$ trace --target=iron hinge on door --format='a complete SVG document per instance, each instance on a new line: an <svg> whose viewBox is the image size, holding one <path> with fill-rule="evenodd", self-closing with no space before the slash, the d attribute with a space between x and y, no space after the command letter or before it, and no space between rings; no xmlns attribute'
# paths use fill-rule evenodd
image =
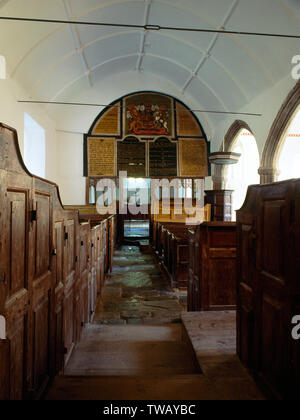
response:
<svg viewBox="0 0 300 420"><path fill-rule="evenodd" d="M36 222L37 220L37 203L33 198L31 201L31 208L29 213L30 223Z"/></svg>
<svg viewBox="0 0 300 420"><path fill-rule="evenodd" d="M66 242L69 238L69 235L65 226L64 237L64 238Z"/></svg>
<svg viewBox="0 0 300 420"><path fill-rule="evenodd" d="M30 221L32 222L36 222L37 220L37 210L31 210Z"/></svg>

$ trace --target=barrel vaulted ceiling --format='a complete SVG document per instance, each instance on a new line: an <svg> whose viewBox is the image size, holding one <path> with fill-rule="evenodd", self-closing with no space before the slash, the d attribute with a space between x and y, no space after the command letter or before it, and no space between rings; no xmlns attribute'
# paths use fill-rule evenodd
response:
<svg viewBox="0 0 300 420"><path fill-rule="evenodd" d="M255 97L274 85L291 71L291 58L296 54L300 54L299 39L290 39L164 30L149 30L121 27L100 27L60 24L5 21L0 21L0 53L6 57L9 76L19 82L32 99L51 101L87 101L102 103L106 98L102 97L99 87L105 80L114 76L114 82L110 87L112 99L135 90L134 79L143 73L144 80L160 80L161 84L172 85L179 99L190 98L192 103L202 109L225 111L240 111ZM129 24L166 26L300 35L300 0L101 0L0 0L0 16L6 16ZM124 86L123 75L131 73L131 82ZM158 87L153 84L153 91Z"/></svg>

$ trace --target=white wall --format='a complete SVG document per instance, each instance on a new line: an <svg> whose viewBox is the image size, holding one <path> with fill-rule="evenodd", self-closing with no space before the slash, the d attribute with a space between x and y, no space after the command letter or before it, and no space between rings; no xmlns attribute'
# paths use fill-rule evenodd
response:
<svg viewBox="0 0 300 420"><path fill-rule="evenodd" d="M226 117L212 114L206 119L204 114L198 114L199 120L203 125L211 145L212 152L219 150L225 134L236 119L241 119L249 125L255 136L261 157L263 148L274 120L283 102L296 82L289 75L256 98L244 108L236 111L243 112L263 113L262 117L244 116L234 116ZM63 203L68 204L85 204L85 179L83 175L83 134L74 134L62 132L58 132L58 148L57 152L58 172L58 183L60 187ZM74 131L80 133L86 133L99 112L100 108L76 107L66 107L60 114L56 114L58 126L60 130ZM162 83L151 85L151 78L140 75L136 85L136 90L152 90L158 90L179 97L175 88L170 85ZM104 83L100 89L95 87L94 103L108 104L117 98L112 97L110 88L113 84L113 78ZM190 108L199 107L191 98L180 97ZM84 93L78 92L76 97L78 102L86 100ZM124 90L121 94L128 93L125 81L130 81L130 74L124 77ZM212 181L210 177L206 181L206 189L212 189ZM55 114L60 110L55 109Z"/></svg>
<svg viewBox="0 0 300 420"><path fill-rule="evenodd" d="M246 122L252 130L255 136L257 142L260 155L261 156L265 143L274 120L283 102L296 82L289 76L281 81L259 96L244 108L237 111L244 112L263 113L262 117L242 116L233 116L227 117L216 115L210 115L208 120L204 118L204 114L198 115L200 121L203 125L211 145L212 151L219 150L223 139L229 128L237 118ZM58 172L58 183L60 187L63 202L66 204L85 204L85 184L86 180L83 176L83 134L74 134L62 132L58 132L58 148L57 152ZM62 130L77 131L80 133L87 132L99 112L99 108L74 107L69 107L63 111L58 118L58 127ZM107 104L116 99L111 97L110 87L113 80L107 80L105 86L100 90L101 94L101 99L95 94L94 102ZM171 85L166 85L164 90L163 84L158 84L154 86L159 90L172 95L176 94ZM179 98L192 108L198 106L189 98ZM151 84L148 79L142 75L140 81L149 81L144 86L144 90L151 89ZM212 182L211 178L207 178L206 183L206 189L212 189ZM126 83L124 83L124 92L121 93L126 95ZM86 98L79 96L80 100L84 101ZM142 88L138 82L137 89ZM100 92L96 88L95 92Z"/></svg>
<svg viewBox="0 0 300 420"><path fill-rule="evenodd" d="M64 133L57 131L57 179L63 204L68 205L85 205L86 189L86 178L83 177L83 135L79 134Z"/></svg>
<svg viewBox="0 0 300 420"><path fill-rule="evenodd" d="M23 154L24 146L23 140L24 132L24 111L40 124L46 130L46 178L58 183L64 204L85 204L85 189L86 181L83 175L83 133L87 132L94 119L100 113L100 108L73 107L61 108L49 108L45 109L39 105L29 105L17 103L18 99L29 98L12 80L0 80L0 121L17 129L21 151ZM289 76L259 96L239 112L253 112L263 113L262 117L231 116L227 118L211 115L206 119L204 114L199 114L199 119L203 125L209 139L212 143L212 151L219 150L225 134L230 126L237 118L245 121L253 131L257 141L260 154L261 154L271 126L284 100L296 82ZM141 74L136 82L136 90L158 90L178 97L192 108L199 107L191 98L180 97L175 87L162 81L155 80ZM110 88L113 84L113 78L103 82L101 89L95 88L95 102L107 104L118 98L111 96ZM129 93L126 87L131 76L127 75L124 79L124 90L121 94ZM77 102L84 101L84 92L78 92ZM212 186L210 177L206 182L208 190ZM77 131L79 134L73 134L67 131Z"/></svg>
<svg viewBox="0 0 300 420"><path fill-rule="evenodd" d="M16 101L29 97L15 82L10 79L0 80L0 121L5 124L17 129L20 147L22 155L24 156L24 111L28 114L40 125L45 129L46 139L46 178L54 182L57 182L56 151L56 129L54 121L50 118L44 109L39 105L33 105L21 104Z"/></svg>

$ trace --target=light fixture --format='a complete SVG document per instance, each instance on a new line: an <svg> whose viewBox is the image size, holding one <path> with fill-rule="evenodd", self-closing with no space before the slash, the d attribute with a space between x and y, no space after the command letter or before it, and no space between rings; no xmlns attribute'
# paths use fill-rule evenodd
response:
<svg viewBox="0 0 300 420"><path fill-rule="evenodd" d="M211 164L220 165L230 165L237 164L241 155L242 154L227 151L226 153L225 148L225 140L223 140L223 151L212 153L209 156L209 161Z"/></svg>

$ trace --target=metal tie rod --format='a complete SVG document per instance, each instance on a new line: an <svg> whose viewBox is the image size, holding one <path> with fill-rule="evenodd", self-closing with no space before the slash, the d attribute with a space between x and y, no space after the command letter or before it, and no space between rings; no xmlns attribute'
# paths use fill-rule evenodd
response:
<svg viewBox="0 0 300 420"><path fill-rule="evenodd" d="M219 34L236 35L247 36L268 37L272 37L294 39L300 39L300 35L287 34L269 33L251 32L215 29L188 28L182 27L174 27L146 24L148 25L137 25L131 24L111 23L98 22L82 21L72 21L60 20L48 19L30 18L22 17L0 16L0 20L4 21L27 22L38 23L63 24L72 25L79 25L105 27L112 27L142 29L146 31L158 31L162 30L175 31L187 32L210 33Z"/></svg>
<svg viewBox="0 0 300 420"><path fill-rule="evenodd" d="M47 105L54 105L75 106L96 107L100 107L111 108L118 107L123 108L123 105L119 105L115 104L110 105L90 103L67 102L48 101L26 100L18 100L18 103L36 104ZM186 110L186 112L203 113L219 114L236 115L240 115L260 117L262 116L262 114L254 113L237 112L223 111L205 110L196 109L192 110ZM175 107L175 111L177 112L177 110Z"/></svg>

